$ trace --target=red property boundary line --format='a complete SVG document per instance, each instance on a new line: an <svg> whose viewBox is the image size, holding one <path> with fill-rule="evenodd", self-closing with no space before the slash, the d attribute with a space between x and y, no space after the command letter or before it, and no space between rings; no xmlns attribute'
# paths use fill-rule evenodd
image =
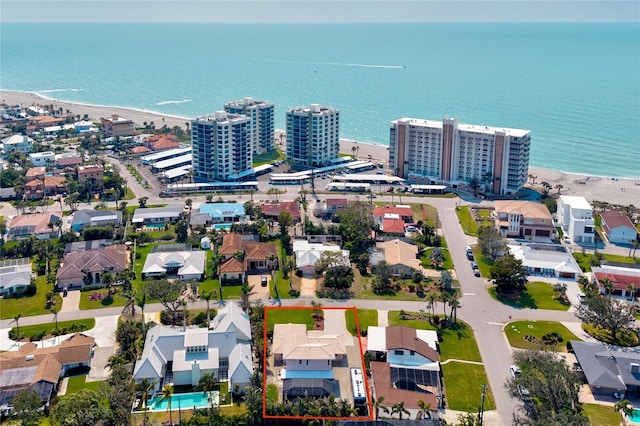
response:
<svg viewBox="0 0 640 426"><path fill-rule="evenodd" d="M352 311L355 319L358 346L361 360L361 366L365 383L369 416L339 417L298 416L283 416L267 415L266 410L267 378L267 357L264 355L263 368L263 410L262 414L264 419L296 419L305 420L309 419L332 420L373 420L374 416L372 400L364 358L364 355L360 338L360 329L356 306L350 307L322 307L321 310L331 310ZM304 306L292 306L288 307L264 307L264 353L266 356L268 344L268 312L271 310L314 310L318 308Z"/></svg>

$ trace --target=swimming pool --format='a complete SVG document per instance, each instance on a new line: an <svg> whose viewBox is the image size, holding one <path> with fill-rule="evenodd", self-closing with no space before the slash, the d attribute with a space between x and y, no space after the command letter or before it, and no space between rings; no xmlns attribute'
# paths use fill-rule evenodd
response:
<svg viewBox="0 0 640 426"><path fill-rule="evenodd" d="M161 223L157 223L159 224L149 224L145 225L146 228L157 229L164 229L166 225L167 224Z"/></svg>
<svg viewBox="0 0 640 426"><path fill-rule="evenodd" d="M204 408L210 406L210 404L218 404L218 392L192 392L190 393L173 394L171 397L171 406L172 410L180 409ZM148 402L149 411L168 411L168 400L162 400L162 395L156 395L153 399Z"/></svg>
<svg viewBox="0 0 640 426"><path fill-rule="evenodd" d="M640 424L640 409L633 409L631 415L627 416L629 420L632 424Z"/></svg>
<svg viewBox="0 0 640 426"><path fill-rule="evenodd" d="M215 224L214 227L215 230L230 230L231 228L231 224Z"/></svg>

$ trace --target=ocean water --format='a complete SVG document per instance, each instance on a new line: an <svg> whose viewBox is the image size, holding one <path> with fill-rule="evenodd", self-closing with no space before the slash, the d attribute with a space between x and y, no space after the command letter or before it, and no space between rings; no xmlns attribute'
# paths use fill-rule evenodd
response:
<svg viewBox="0 0 640 426"><path fill-rule="evenodd" d="M284 128L286 109L316 102L341 109L341 137L388 145L389 121L403 117L438 119L451 115L463 123L530 129L532 133L531 165L578 173L640 178L640 23L611 24L521 23L453 23L449 24L75 24L2 24L0 31L0 88L36 92L54 99L104 105L124 106L191 118L222 109L225 102L248 96L270 100L276 104L276 128Z"/></svg>

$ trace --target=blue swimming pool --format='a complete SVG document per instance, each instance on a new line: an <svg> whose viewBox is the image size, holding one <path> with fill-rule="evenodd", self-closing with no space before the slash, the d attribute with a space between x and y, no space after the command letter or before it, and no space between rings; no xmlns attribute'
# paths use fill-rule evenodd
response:
<svg viewBox="0 0 640 426"><path fill-rule="evenodd" d="M215 230L230 230L231 228L231 224L215 224L214 227Z"/></svg>
<svg viewBox="0 0 640 426"><path fill-rule="evenodd" d="M184 409L201 408L208 407L212 403L217 403L218 392L193 392L189 393L173 394L171 397L171 407L173 411L180 408ZM156 395L153 399L148 402L149 411L168 411L168 400L162 400L162 395Z"/></svg>
<svg viewBox="0 0 640 426"><path fill-rule="evenodd" d="M632 412L632 414L628 416L629 421L632 423L640 424L640 409L633 409Z"/></svg>
<svg viewBox="0 0 640 426"><path fill-rule="evenodd" d="M149 224L145 225L146 228L159 229L164 229L166 225L163 223L160 223L156 224Z"/></svg>

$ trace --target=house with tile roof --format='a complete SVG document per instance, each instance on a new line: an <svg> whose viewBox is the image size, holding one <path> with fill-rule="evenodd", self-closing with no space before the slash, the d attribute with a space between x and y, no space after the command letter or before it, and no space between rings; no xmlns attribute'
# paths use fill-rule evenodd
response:
<svg viewBox="0 0 640 426"><path fill-rule="evenodd" d="M142 271L142 278L165 276L170 277L176 277L182 281L197 280L204 280L206 259L206 253L203 251L171 251L169 252L154 252L147 255Z"/></svg>
<svg viewBox="0 0 640 426"><path fill-rule="evenodd" d="M119 116L116 113L107 118L101 117L101 128L107 137L124 136L133 136L135 132L134 129L134 125L133 121Z"/></svg>
<svg viewBox="0 0 640 426"><path fill-rule="evenodd" d="M223 235L223 240L221 245L218 249L218 253L222 256L222 262L220 266L220 276L221 282L225 283L238 281L243 282L246 280L246 274L252 272L263 272L270 271L276 268L278 264L278 258L277 247L274 243L256 242L254 236L229 233Z"/></svg>
<svg viewBox="0 0 640 426"><path fill-rule="evenodd" d="M162 151L166 150L179 148L180 146L175 135L165 134L156 134L145 137L145 143L147 147L154 151Z"/></svg>
<svg viewBox="0 0 640 426"><path fill-rule="evenodd" d="M400 235L404 235L406 226L409 224L413 223L413 212L409 206L391 206L386 206L373 208L373 215L374 221L382 232L389 234Z"/></svg>
<svg viewBox="0 0 640 426"><path fill-rule="evenodd" d="M274 324L272 350L275 366L282 366L279 374L283 382L283 398L290 400L307 395L312 396L326 396L332 392L334 379L335 381L333 367L345 359L347 355L345 336L341 334L327 334L323 331L315 330L307 330L305 324Z"/></svg>
<svg viewBox="0 0 640 426"><path fill-rule="evenodd" d="M525 238L531 240L539 240L547 242L555 235L555 230L552 216L545 204L530 201L510 200L496 200L494 203L495 210L494 214L495 218L495 225L498 231L503 237L512 238Z"/></svg>
<svg viewBox="0 0 640 426"><path fill-rule="evenodd" d="M138 383L145 379L155 383L153 392L159 392L165 385L184 386L195 386L206 372L214 375L219 381L228 382L232 390L237 384L241 392L249 385L253 371L251 347L251 328L248 315L235 303L231 302L221 309L211 323L211 328L181 328L158 325L148 330L141 358L135 364L133 378Z"/></svg>
<svg viewBox="0 0 640 426"><path fill-rule="evenodd" d="M623 244L627 245L631 244L631 241L638 241L638 232L635 226L628 216L618 211L607 211L600 214L602 228L608 241L613 244Z"/></svg>
<svg viewBox="0 0 640 426"><path fill-rule="evenodd" d="M371 368L373 377L375 399L384 397L384 407L390 407L399 402L404 402L406 407L415 409L419 408L416 402L420 399L431 405L433 410L437 411L442 390L440 386L440 357L438 351L438 339L437 332L432 330L421 330L400 326L377 327L371 326L368 329L366 350L372 354Z"/></svg>
<svg viewBox="0 0 640 426"><path fill-rule="evenodd" d="M384 260L390 267L393 275L401 277L410 277L416 272L421 271L421 265L418 256L418 246L405 242L399 239L395 239L376 243L376 247L372 252L370 256L370 263L373 268L380 262Z"/></svg>
<svg viewBox="0 0 640 426"><path fill-rule="evenodd" d="M98 165L87 165L83 166L78 166L77 171L77 177L79 182L82 183L89 181L101 181L104 177L104 170L102 166Z"/></svg>
<svg viewBox="0 0 640 426"><path fill-rule="evenodd" d="M285 211L289 211L293 218L294 223L296 222L300 222L301 218L300 211L300 207L298 201L283 201L278 203L267 203L260 206L261 213L264 217L269 218L273 218L277 219L280 212Z"/></svg>
<svg viewBox="0 0 640 426"><path fill-rule="evenodd" d="M62 216L59 212L53 212L35 213L19 215L13 218L8 225L7 240L11 241L23 239L33 235L38 239L46 239L58 237L59 227L57 224Z"/></svg>
<svg viewBox="0 0 640 426"><path fill-rule="evenodd" d="M32 342L21 345L17 351L9 351L0 353L0 408L5 409L10 409L12 400L21 392L28 389L37 393L45 406L55 394L59 380L75 368L90 367L95 342L93 338L80 333L76 333L56 346L41 348Z"/></svg>
<svg viewBox="0 0 640 426"><path fill-rule="evenodd" d="M60 169L74 168L75 166L79 166L83 164L83 160L82 156L76 154L66 153L56 154L55 156L56 166Z"/></svg>
<svg viewBox="0 0 640 426"><path fill-rule="evenodd" d="M617 298L625 301L629 303L633 303L638 301L638 293L640 289L640 269L631 267L614 266L606 265L600 265L602 266L590 268L593 282L598 287L600 294L607 294L609 290L604 285L604 281L609 280L613 285L613 289L609 297Z"/></svg>
<svg viewBox="0 0 640 426"><path fill-rule="evenodd" d="M123 271L127 266L127 253L125 245L121 244L117 244L98 249L74 252L68 254L64 257L60 266L57 272L57 287L61 289L69 289L80 288L85 285L92 285L101 284L103 275L108 271L113 277Z"/></svg>

